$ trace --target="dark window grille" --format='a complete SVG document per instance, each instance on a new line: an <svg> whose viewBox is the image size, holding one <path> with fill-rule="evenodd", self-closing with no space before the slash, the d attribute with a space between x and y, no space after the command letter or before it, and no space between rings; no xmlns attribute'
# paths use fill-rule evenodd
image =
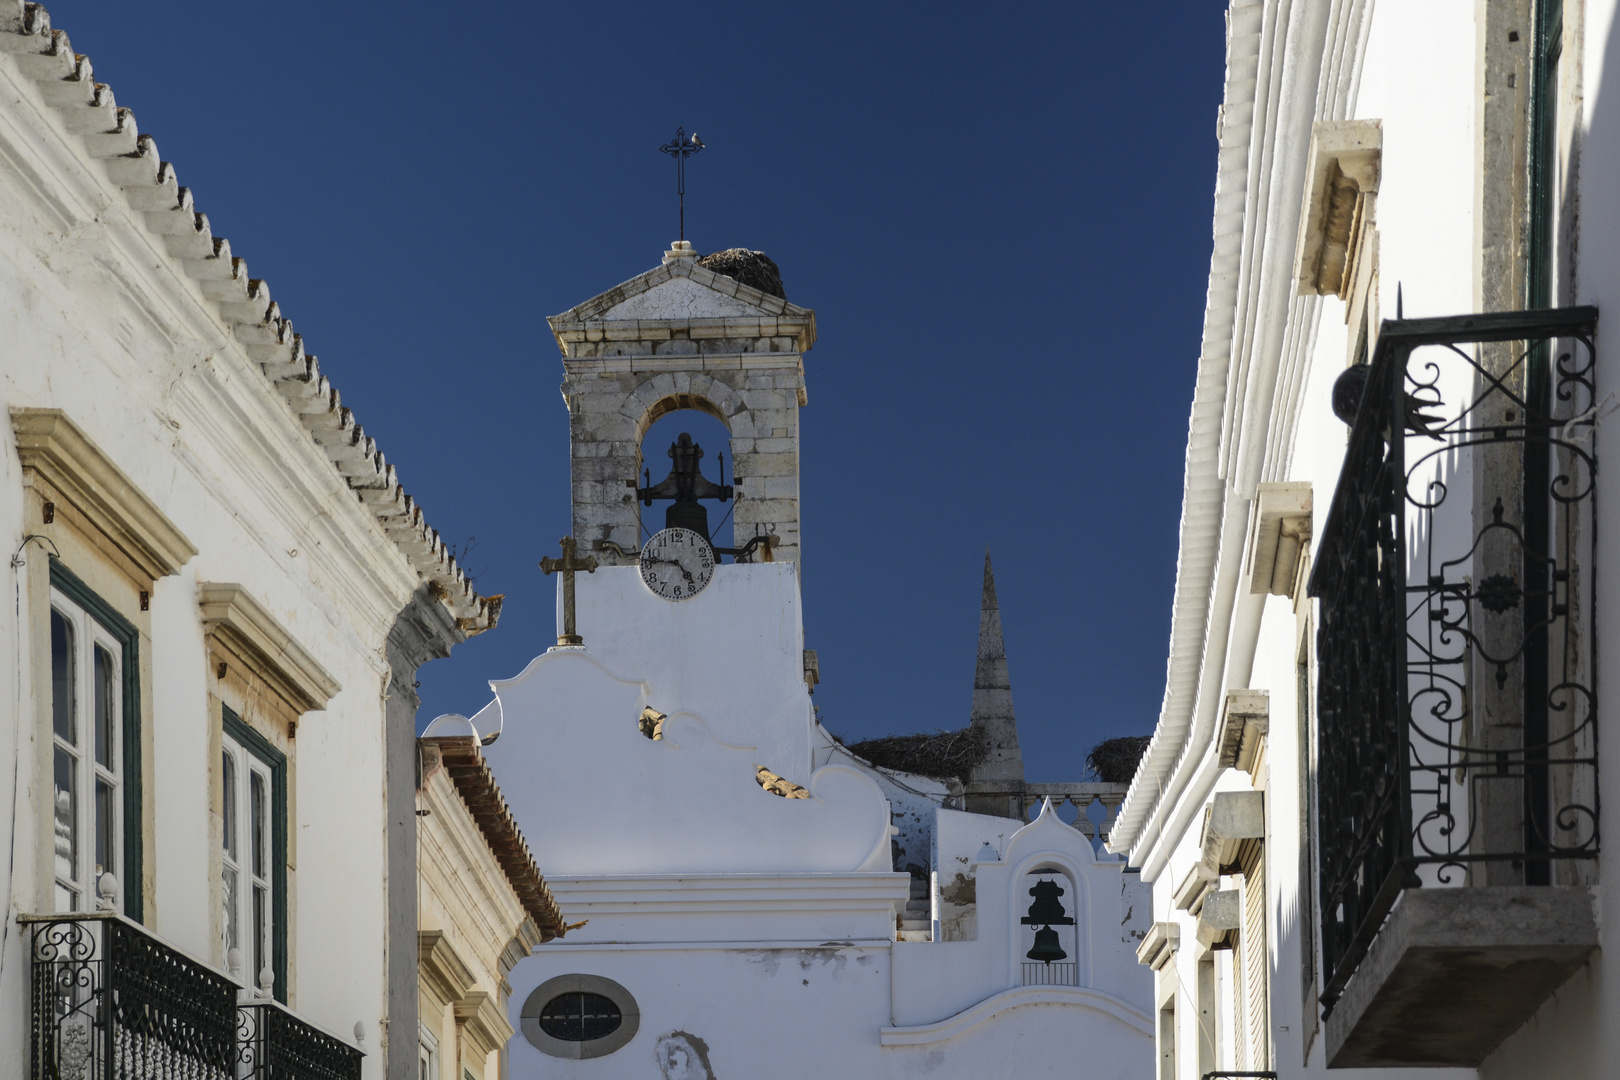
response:
<svg viewBox="0 0 1620 1080"><path fill-rule="evenodd" d="M1597 856L1596 689L1591 663L1594 434L1600 408L1594 392L1596 308L1578 308L1385 322L1314 565L1309 593L1319 599L1317 716L1318 864L1324 1003L1330 1010L1403 888L1504 884L1534 885L1577 880L1574 862Z"/></svg>
<svg viewBox="0 0 1620 1080"><path fill-rule="evenodd" d="M541 1029L553 1038L565 1041L582 1042L603 1038L617 1030L622 1022L622 1015L619 1008L611 999L599 994L587 992L572 992L559 995L547 1003L541 1011L539 1018Z"/></svg>

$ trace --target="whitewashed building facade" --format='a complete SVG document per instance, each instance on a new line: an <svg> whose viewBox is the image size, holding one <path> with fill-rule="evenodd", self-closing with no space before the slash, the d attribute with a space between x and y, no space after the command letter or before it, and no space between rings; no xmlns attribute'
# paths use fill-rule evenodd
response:
<svg viewBox="0 0 1620 1080"><path fill-rule="evenodd" d="M1615 5L1607 0L1454 0L1424 4L1343 0L1237 0L1230 5L1208 304L1191 419L1168 677L1158 727L1109 840L1153 887L1153 926L1138 954L1152 970L1159 1077L1321 1075L1330 1068L1367 1076L1604 1077L1620 1062L1620 961L1600 914L1620 901L1601 848L1617 806L1615 741L1597 737L1616 606L1608 571L1620 494L1609 467L1616 382L1601 326L1620 300L1620 152Z"/></svg>
<svg viewBox="0 0 1620 1080"><path fill-rule="evenodd" d="M690 244L676 244L657 267L551 321L562 355L573 438L574 558L595 560L559 587L559 644L493 687L495 699L469 719L443 716L426 733L498 736L486 753L565 917L585 923L513 968L511 1076L696 1080L786 1069L836 1077L985 1076L1146 1077L1151 1068L1150 982L1134 961L1147 899L1134 875L1048 805L1034 821L947 809L948 785L876 769L841 748L817 723L810 695L816 669L805 649L800 588L798 409L807 402L803 356L814 343L814 312L700 264ZM681 439L668 485L640 485L644 436L655 418L680 408L704 412L726 425L739 549L715 549L696 501L656 522L644 496L656 490L720 493L712 466L680 475ZM1008 755L1017 753L1005 680L997 710ZM1000 659L1000 623L992 621L991 661Z"/></svg>
<svg viewBox="0 0 1620 1080"><path fill-rule="evenodd" d="M10 853L0 861L0 1074L8 1077L241 1076L414 1077L418 1074L414 678L417 665L495 624L500 602L476 594L260 282L209 225L171 166L39 5L0 3L0 397L8 414L0 459L0 514L10 585L0 618L0 831Z"/></svg>

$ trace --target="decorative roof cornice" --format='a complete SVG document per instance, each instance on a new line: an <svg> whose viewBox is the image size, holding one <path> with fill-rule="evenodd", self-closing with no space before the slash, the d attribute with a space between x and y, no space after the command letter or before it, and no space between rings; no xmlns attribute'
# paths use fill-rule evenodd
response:
<svg viewBox="0 0 1620 1080"><path fill-rule="evenodd" d="M1222 475L1223 421L1228 405L1238 295L1248 254L1251 151L1263 29L1264 0L1232 0L1228 15L1226 82L1218 129L1219 152L1214 207L1214 236L1202 343L1189 430L1167 677L1159 721L1119 812L1107 846L1113 852L1129 851L1133 865L1140 865L1137 846L1148 818L1160 809L1161 800L1186 755L1211 615L1211 599L1224 519L1226 484Z"/></svg>
<svg viewBox="0 0 1620 1080"><path fill-rule="evenodd" d="M477 739L472 736L421 737L419 744L438 751L442 764L529 917L540 932L542 942L562 937L566 931L561 913L483 756Z"/></svg>
<svg viewBox="0 0 1620 1080"><path fill-rule="evenodd" d="M133 112L117 105L110 87L94 81L89 57L74 53L65 32L53 29L44 6L19 0L0 0L0 53L12 54L21 73L33 81L69 136L76 136L89 158L103 161L110 179L177 267L215 307L221 324L255 363L341 477L432 592L452 613L462 633L472 636L496 625L501 597L482 597L397 478L395 470L345 406L281 310L263 280L250 278L244 260L233 255L228 240L213 236L206 216L196 211L192 191L178 185L173 165L161 159L152 136L139 134Z"/></svg>

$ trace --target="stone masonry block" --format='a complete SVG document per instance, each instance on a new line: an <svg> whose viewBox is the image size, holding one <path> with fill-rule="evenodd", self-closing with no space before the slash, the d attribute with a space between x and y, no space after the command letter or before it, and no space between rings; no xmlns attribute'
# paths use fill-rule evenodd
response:
<svg viewBox="0 0 1620 1080"><path fill-rule="evenodd" d="M764 494L767 500L780 498L785 499L797 498L798 492L798 480L796 476L768 476L764 478Z"/></svg>
<svg viewBox="0 0 1620 1080"><path fill-rule="evenodd" d="M736 513L739 520L785 522L797 522L797 500L788 498L750 498L739 503Z"/></svg>
<svg viewBox="0 0 1620 1080"><path fill-rule="evenodd" d="M797 455L780 453L776 454L754 454L739 456L737 460L738 467L746 477L769 477L796 476L798 471Z"/></svg>
<svg viewBox="0 0 1620 1080"><path fill-rule="evenodd" d="M793 406L795 399L791 393L784 393L778 390L760 389L744 389L742 396L744 405L751 410L785 410Z"/></svg>
<svg viewBox="0 0 1620 1080"><path fill-rule="evenodd" d="M580 411L585 415L611 413L619 411L622 403L622 397L617 392L606 394L580 394L577 398L581 407Z"/></svg>

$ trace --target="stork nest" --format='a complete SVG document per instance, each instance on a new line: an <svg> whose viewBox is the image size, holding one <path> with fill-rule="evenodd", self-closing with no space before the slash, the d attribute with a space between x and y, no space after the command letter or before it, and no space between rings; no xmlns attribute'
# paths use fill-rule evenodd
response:
<svg viewBox="0 0 1620 1080"><path fill-rule="evenodd" d="M1099 781L1107 783L1130 783L1150 742L1150 736L1126 736L1104 740L1093 747L1086 756L1086 764Z"/></svg>
<svg viewBox="0 0 1620 1080"><path fill-rule="evenodd" d="M712 253L696 260L697 264L716 273L730 277L742 284L757 289L761 292L786 300L785 293L778 266L764 253L742 248L733 248Z"/></svg>
<svg viewBox="0 0 1620 1080"><path fill-rule="evenodd" d="M988 755L989 747L981 732L969 727L953 731L939 731L933 734L915 734L880 737L849 744L847 749L871 764L882 768L919 775L942 781L950 779L966 780L971 771Z"/></svg>

